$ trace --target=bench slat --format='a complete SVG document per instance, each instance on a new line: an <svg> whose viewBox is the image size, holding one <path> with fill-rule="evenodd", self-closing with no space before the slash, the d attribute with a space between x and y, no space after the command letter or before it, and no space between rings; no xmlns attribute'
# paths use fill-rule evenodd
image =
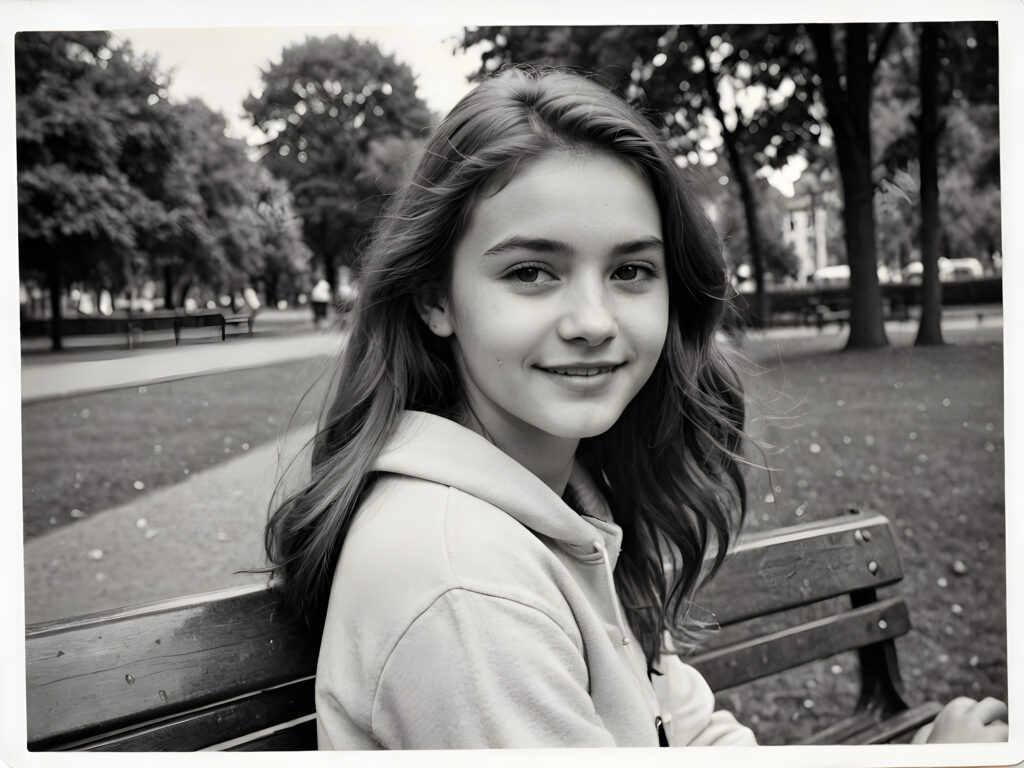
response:
<svg viewBox="0 0 1024 768"><path fill-rule="evenodd" d="M125 610L95 615L78 624L52 623L27 633L29 745L41 747L59 741L75 740L271 687L314 674L318 649L309 632L279 609L275 593L257 585L214 593L204 600L168 601L134 611Z"/></svg>
<svg viewBox="0 0 1024 768"><path fill-rule="evenodd" d="M704 676L712 690L718 691L760 678L813 661L880 641L901 636L909 631L910 623L906 605L902 598L894 597L840 614L814 621L750 640L699 654L686 659L687 663L697 668Z"/></svg>
<svg viewBox="0 0 1024 768"><path fill-rule="evenodd" d="M194 751L208 748L213 745L241 738L258 731L272 728L314 712L314 678L310 677L300 681L223 703L203 708L128 730L115 736L91 743L76 742L61 748L72 750L134 752L143 751Z"/></svg>
<svg viewBox="0 0 1024 768"><path fill-rule="evenodd" d="M867 744L886 744L906 736L925 724L935 719L942 707L938 702L930 701L894 715L869 729L851 737L844 743Z"/></svg>
<svg viewBox="0 0 1024 768"><path fill-rule="evenodd" d="M741 539L720 571L698 594L696 603L713 612L718 623L723 626L771 613L803 606L860 589L881 587L899 581L902 577L897 548L886 518L876 514L865 515L857 514L842 519L808 523Z"/></svg>
<svg viewBox="0 0 1024 768"><path fill-rule="evenodd" d="M288 751L317 750L316 720L314 715L310 715L298 722L276 729L269 733L256 735L257 737L226 745L219 745L210 749L222 749L226 751Z"/></svg>
<svg viewBox="0 0 1024 768"><path fill-rule="evenodd" d="M927 723L932 721L941 709L941 705L933 701L929 701L885 718L881 713L860 709L852 715L805 739L802 743L810 745L862 744L875 744L890 743L909 734Z"/></svg>

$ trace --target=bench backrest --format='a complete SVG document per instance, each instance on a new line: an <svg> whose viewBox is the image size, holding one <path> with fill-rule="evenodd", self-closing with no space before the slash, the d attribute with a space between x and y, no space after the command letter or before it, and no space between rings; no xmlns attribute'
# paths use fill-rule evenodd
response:
<svg viewBox="0 0 1024 768"><path fill-rule="evenodd" d="M851 594L851 602L829 606L827 616L802 621L793 613L796 623L767 634L759 632L747 642L720 645L712 638L709 648L686 660L700 669L714 691L728 688L821 658L887 641L908 633L910 627L906 604L901 596L879 599L875 590L903 579L897 550L888 521L880 515L857 515L762 532L746 537L739 542L721 572L701 591L696 602L710 607L719 625L731 629L756 619L762 626L764 617Z"/></svg>
<svg viewBox="0 0 1024 768"><path fill-rule="evenodd" d="M27 711L30 749L79 748L118 750L195 750L240 739L254 748L288 748L316 743L312 727L312 684L318 649L307 630L283 611L274 593L255 585L31 627L27 634Z"/></svg>
<svg viewBox="0 0 1024 768"><path fill-rule="evenodd" d="M163 750L230 749L315 749L313 685L318 649L310 633L281 610L274 593L255 585L32 627L27 634L29 748L33 749ZM902 598L878 599L875 590L902 578L896 547L887 520L879 515L851 515L835 520L799 525L743 538L717 577L702 592L697 602L713 611L725 635L729 628L832 598L850 594L849 605L829 606L829 615L722 644L713 636L706 649L686 660L698 667L717 691L847 650L860 650L864 693L881 703L874 709L897 711L903 707L892 639L909 631L907 610Z"/></svg>

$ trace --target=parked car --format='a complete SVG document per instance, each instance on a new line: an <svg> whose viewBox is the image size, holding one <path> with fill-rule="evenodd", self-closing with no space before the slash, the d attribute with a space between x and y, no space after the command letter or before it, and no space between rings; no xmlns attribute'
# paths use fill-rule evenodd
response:
<svg viewBox="0 0 1024 768"><path fill-rule="evenodd" d="M840 264L824 267L815 271L809 278L814 284L822 286L849 286L850 274L849 264ZM883 264L877 267L877 275L880 283L890 283L890 272L887 266Z"/></svg>
<svg viewBox="0 0 1024 768"><path fill-rule="evenodd" d="M976 258L949 258L941 257L938 259L939 275L940 281L945 282L967 279L980 279L985 275L981 262ZM923 264L919 261L910 261L904 269L904 275L907 282L921 283L923 274Z"/></svg>

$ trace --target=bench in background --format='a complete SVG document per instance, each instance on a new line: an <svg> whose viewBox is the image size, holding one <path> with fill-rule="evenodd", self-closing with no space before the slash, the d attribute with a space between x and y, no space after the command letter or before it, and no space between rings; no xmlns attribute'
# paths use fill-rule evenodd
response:
<svg viewBox="0 0 1024 768"><path fill-rule="evenodd" d="M279 606L275 593L256 585L34 626L27 629L28 741L32 750L163 751L211 749L234 750L316 749L313 684L319 644ZM940 705L931 702L911 708L904 699L894 640L910 630L907 606L901 596L880 597L877 590L903 578L889 522L880 515L849 515L833 520L799 525L756 534L742 539L722 570L700 596L700 603L711 608L724 630L697 655L685 659L703 672L713 690L725 689L845 651L856 650L860 661L861 700L850 715L814 736L812 743L877 743L898 739L935 717ZM821 603L829 614L809 620L799 617L781 628L775 626L794 609ZM738 642L727 639L735 629L754 627ZM773 626L760 632L767 616Z"/></svg>
<svg viewBox="0 0 1024 768"><path fill-rule="evenodd" d="M249 336L253 335L255 318L258 311L235 314L226 313L220 310L202 310L189 314L182 310L167 310L148 313L137 313L132 315L67 317L61 319L61 336L130 335L137 331L154 331L169 330L173 332L175 345L179 344L182 328L220 328L222 340L226 340L228 326L246 325ZM51 334L51 320L26 320L21 323L22 338L45 337Z"/></svg>

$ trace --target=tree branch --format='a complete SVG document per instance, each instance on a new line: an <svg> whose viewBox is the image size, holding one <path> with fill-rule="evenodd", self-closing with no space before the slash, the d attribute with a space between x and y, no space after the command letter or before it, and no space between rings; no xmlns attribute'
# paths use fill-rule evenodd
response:
<svg viewBox="0 0 1024 768"><path fill-rule="evenodd" d="M808 32L815 47L816 59L815 71L821 76L823 93L828 114L827 118L838 140L842 140L839 134L852 136L853 130L849 117L850 113L845 93L840 82L830 27L825 24L809 25Z"/></svg>
<svg viewBox="0 0 1024 768"><path fill-rule="evenodd" d="M873 76L891 41L898 26L898 22L890 22L886 24L881 36L876 45L875 56L873 61L869 61L869 78Z"/></svg>

